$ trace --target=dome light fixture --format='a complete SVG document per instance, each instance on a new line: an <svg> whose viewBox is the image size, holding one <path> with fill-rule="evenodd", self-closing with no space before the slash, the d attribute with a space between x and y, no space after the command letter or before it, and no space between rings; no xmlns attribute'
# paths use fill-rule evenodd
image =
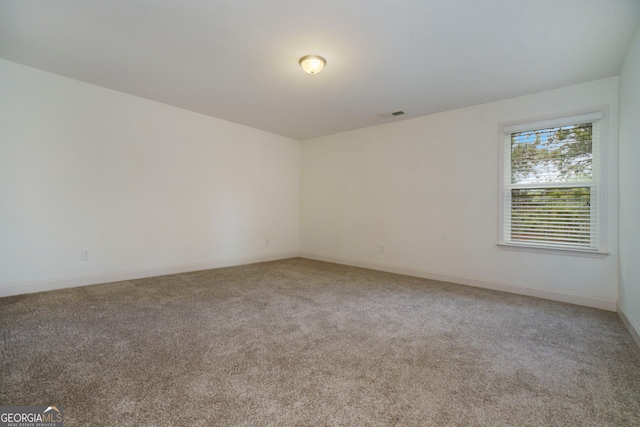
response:
<svg viewBox="0 0 640 427"><path fill-rule="evenodd" d="M327 61L323 57L316 55L308 55L300 58L299 63L303 70L309 74L316 74L322 71Z"/></svg>

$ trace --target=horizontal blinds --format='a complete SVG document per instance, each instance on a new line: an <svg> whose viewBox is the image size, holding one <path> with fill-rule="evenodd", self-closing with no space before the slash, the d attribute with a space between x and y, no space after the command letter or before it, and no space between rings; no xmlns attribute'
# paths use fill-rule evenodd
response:
<svg viewBox="0 0 640 427"><path fill-rule="evenodd" d="M520 183L545 183L590 180L592 176L592 123L587 123L514 133L511 134L511 182L515 184Z"/></svg>
<svg viewBox="0 0 640 427"><path fill-rule="evenodd" d="M594 247L592 219L593 214L591 205L592 189L588 187L574 187L570 188L548 189L511 189L510 239L515 242L525 242L542 243L552 246L576 247L589 248Z"/></svg>
<svg viewBox="0 0 640 427"><path fill-rule="evenodd" d="M589 250L599 250L599 208L598 204L599 150L599 121L577 121L593 117L575 116L571 125L563 122L546 123L548 127L533 128L531 124L512 129L504 128L505 145L504 168L503 238L505 242L531 246Z"/></svg>
<svg viewBox="0 0 640 427"><path fill-rule="evenodd" d="M506 126L502 127L503 132L508 134L539 129L551 128L581 123L595 122L603 118L603 113L600 111L595 111L590 113L553 119Z"/></svg>

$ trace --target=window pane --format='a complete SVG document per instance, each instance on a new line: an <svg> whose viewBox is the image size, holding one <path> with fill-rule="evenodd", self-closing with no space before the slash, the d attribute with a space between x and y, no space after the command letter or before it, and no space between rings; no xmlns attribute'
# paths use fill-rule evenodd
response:
<svg viewBox="0 0 640 427"><path fill-rule="evenodd" d="M515 184L534 183L548 183L592 180L592 123L581 124L520 132L511 134L511 183Z"/></svg>
<svg viewBox="0 0 640 427"><path fill-rule="evenodd" d="M591 189L587 187L576 187L570 188L565 187L561 188L525 189L511 189L511 240L515 242L533 242L561 246L568 246L584 248L591 248Z"/></svg>

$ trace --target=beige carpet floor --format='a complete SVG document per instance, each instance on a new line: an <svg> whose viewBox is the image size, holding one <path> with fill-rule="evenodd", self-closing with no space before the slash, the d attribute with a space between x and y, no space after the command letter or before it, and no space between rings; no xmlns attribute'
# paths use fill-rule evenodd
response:
<svg viewBox="0 0 640 427"><path fill-rule="evenodd" d="M70 289L0 299L0 405L55 405L64 409L65 426L594 426L640 426L640 351L615 313L528 297L296 258L280 261Z"/></svg>

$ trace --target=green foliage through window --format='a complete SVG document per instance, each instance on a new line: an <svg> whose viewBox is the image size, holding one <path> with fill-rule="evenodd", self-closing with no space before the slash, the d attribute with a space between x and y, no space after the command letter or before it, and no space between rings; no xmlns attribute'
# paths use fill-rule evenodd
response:
<svg viewBox="0 0 640 427"><path fill-rule="evenodd" d="M511 136L511 160L512 168L511 183L537 183L562 182L591 179L592 175L592 123L582 124L514 133Z"/></svg>

